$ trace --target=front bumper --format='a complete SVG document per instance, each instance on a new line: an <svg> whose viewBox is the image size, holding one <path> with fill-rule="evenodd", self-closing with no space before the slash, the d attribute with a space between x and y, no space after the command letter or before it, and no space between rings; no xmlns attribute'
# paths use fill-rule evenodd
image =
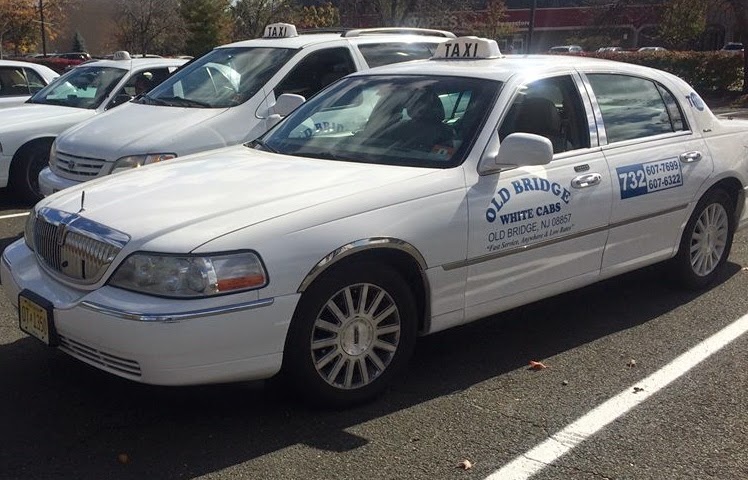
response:
<svg viewBox="0 0 748 480"><path fill-rule="evenodd" d="M57 192L73 186L79 185L81 182L76 181L63 178L53 173L49 167L45 167L39 174L39 187L41 192L45 197Z"/></svg>
<svg viewBox="0 0 748 480"><path fill-rule="evenodd" d="M5 293L17 308L18 293L27 288L53 304L54 325L60 338L60 350L95 367L138 382L162 385L184 385L239 381L267 378L279 371L288 327L300 295L294 294L268 299L258 299L255 292L248 292L252 297L239 298L241 294L198 300L178 300L157 298L106 286L93 291L83 291L68 287L48 275L39 267L36 257L21 239L10 245L3 253L0 263L0 276Z"/></svg>

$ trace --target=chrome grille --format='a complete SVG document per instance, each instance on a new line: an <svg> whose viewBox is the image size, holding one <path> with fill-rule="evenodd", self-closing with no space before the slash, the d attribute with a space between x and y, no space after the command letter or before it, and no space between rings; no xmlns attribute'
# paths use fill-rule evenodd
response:
<svg viewBox="0 0 748 480"><path fill-rule="evenodd" d="M73 155L57 151L56 156L51 158L50 165L50 169L56 174L64 178L75 180L86 181L98 176L107 162L102 159L91 158Z"/></svg>
<svg viewBox="0 0 748 480"><path fill-rule="evenodd" d="M59 348L70 355L99 367L112 370L123 375L141 377L141 368L137 361L117 356L95 348L67 337L60 335L60 346Z"/></svg>
<svg viewBox="0 0 748 480"><path fill-rule="evenodd" d="M37 212L33 230L34 249L38 257L47 268L77 283L90 284L98 282L115 257L129 240L129 236L78 215L44 207Z"/></svg>

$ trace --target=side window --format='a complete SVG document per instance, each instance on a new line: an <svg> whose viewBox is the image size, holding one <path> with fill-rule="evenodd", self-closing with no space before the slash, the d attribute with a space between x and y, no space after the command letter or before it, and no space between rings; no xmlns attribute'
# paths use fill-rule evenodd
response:
<svg viewBox="0 0 748 480"><path fill-rule="evenodd" d="M125 84L117 93L106 108L108 109L112 108L128 101L139 95L146 93L165 80L171 73L169 68L165 67L146 70L138 72L132 75Z"/></svg>
<svg viewBox="0 0 748 480"><path fill-rule="evenodd" d="M308 99L326 86L343 77L356 71L355 65L348 48L344 47L325 49L311 53L299 62L295 67L278 85L274 91L276 98L282 94L289 93L301 95Z"/></svg>
<svg viewBox="0 0 748 480"><path fill-rule="evenodd" d="M671 92L666 89L657 83L657 88L665 103L670 119L673 131L683 131L688 129L681 109Z"/></svg>
<svg viewBox="0 0 748 480"><path fill-rule="evenodd" d="M46 86L46 82L41 78L37 72L32 69L24 68L24 70L28 82L28 86L31 94L33 94L40 90L45 86Z"/></svg>
<svg viewBox="0 0 748 480"><path fill-rule="evenodd" d="M589 74L589 80L600 107L609 143L641 138L683 130L684 124L681 112L671 94L651 81L641 78L615 74ZM670 97L671 107L667 105L668 101L663 93Z"/></svg>
<svg viewBox="0 0 748 480"><path fill-rule="evenodd" d="M358 48L364 57L369 67L372 68L389 64L397 63L414 60L430 58L436 50L437 44L429 43L382 43L378 44L370 44L358 45Z"/></svg>
<svg viewBox="0 0 748 480"><path fill-rule="evenodd" d="M0 96L6 97L9 96L15 96L30 95L29 88L22 68L18 67L4 67L0 69Z"/></svg>
<svg viewBox="0 0 748 480"><path fill-rule="evenodd" d="M499 130L500 140L513 133L519 132L536 134L548 138L553 145L554 154L584 148L590 148L589 127L581 98L574 82L570 76L563 76L543 79L521 87Z"/></svg>

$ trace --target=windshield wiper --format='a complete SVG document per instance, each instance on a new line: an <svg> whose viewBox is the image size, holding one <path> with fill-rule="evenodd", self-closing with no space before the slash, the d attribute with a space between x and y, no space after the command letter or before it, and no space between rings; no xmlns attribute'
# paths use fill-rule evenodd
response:
<svg viewBox="0 0 748 480"><path fill-rule="evenodd" d="M204 108L211 108L211 105L207 103L195 100L171 96L173 97L160 97L158 98L148 97L161 102L166 105L175 106L197 107Z"/></svg>
<svg viewBox="0 0 748 480"><path fill-rule="evenodd" d="M141 95L139 99L139 103L144 104L159 105L170 106L171 104L162 100L162 99L152 97L145 93Z"/></svg>
<svg viewBox="0 0 748 480"><path fill-rule="evenodd" d="M249 142L245 144L244 145L248 147L254 148L258 146L262 148L264 150L273 153L279 153L277 150L272 147L271 147L262 140L260 139L256 139L256 140Z"/></svg>

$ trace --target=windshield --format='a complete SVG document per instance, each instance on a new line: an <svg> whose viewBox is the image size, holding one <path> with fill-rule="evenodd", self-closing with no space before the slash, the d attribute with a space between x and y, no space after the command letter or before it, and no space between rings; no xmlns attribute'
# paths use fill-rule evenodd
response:
<svg viewBox="0 0 748 480"><path fill-rule="evenodd" d="M82 66L73 69L66 74L58 78L30 98L27 103L59 105L64 106L88 109L95 109L99 107L128 71L123 69L110 67Z"/></svg>
<svg viewBox="0 0 748 480"><path fill-rule="evenodd" d="M460 164L480 131L487 115L493 105L502 83L496 81L461 77L411 76L369 76L344 79L303 105L255 144L259 147L279 153L297 156L383 164L444 168Z"/></svg>
<svg viewBox="0 0 748 480"><path fill-rule="evenodd" d="M238 105L248 100L278 71L295 52L295 50L278 48L244 48L236 47L215 49L177 72L162 84L140 99L140 103L180 107L213 108L224 108Z"/></svg>

